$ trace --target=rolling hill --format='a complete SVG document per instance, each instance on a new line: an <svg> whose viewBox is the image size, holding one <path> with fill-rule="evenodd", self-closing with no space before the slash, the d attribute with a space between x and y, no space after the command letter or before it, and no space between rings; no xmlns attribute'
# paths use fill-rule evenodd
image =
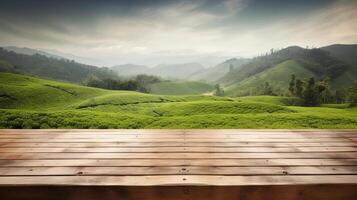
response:
<svg viewBox="0 0 357 200"><path fill-rule="evenodd" d="M272 87L276 89L279 88L286 88L289 82L290 82L291 74L295 74L298 77L315 77L314 73L306 69L303 65L298 62L294 60L287 60L271 68L243 80L238 84L234 84L226 88L225 93L229 96L246 96L253 95L257 88L263 88L265 82L269 82Z"/></svg>
<svg viewBox="0 0 357 200"><path fill-rule="evenodd" d="M16 72L30 74L53 79L58 80L80 83L84 81L93 76L101 79L106 78L115 78L118 76L107 68L101 68L93 66L78 63L70 60L54 58L39 54L30 55L20 54L0 48L0 71Z"/></svg>
<svg viewBox="0 0 357 200"><path fill-rule="evenodd" d="M286 106L294 99L286 97L272 97L266 96L234 98L196 95L183 96L165 95L157 95L126 91L115 91L86 87L78 85L43 79L24 75L8 73L0 73L0 128L357 128L357 113L355 108L330 108L326 107L312 108L295 107Z"/></svg>
<svg viewBox="0 0 357 200"><path fill-rule="evenodd" d="M241 67L228 74L218 81L225 86L225 90L227 95L239 96L244 95L251 95L266 82L270 83L274 90L283 93L287 91L290 75L294 74L300 79L306 80L311 77L318 79L329 77L331 85L333 89L341 89L350 86L357 78L357 66L352 64L354 52L351 49L349 45L344 46L340 44L337 49L330 47L327 49L334 49L327 52L326 48L314 49L305 49L295 46L289 47L273 53L255 58ZM350 54L343 53L343 57L336 52L350 52Z"/></svg>
<svg viewBox="0 0 357 200"><path fill-rule="evenodd" d="M150 85L149 87L150 89L150 93L155 94L176 95L181 95L186 94L184 95L193 94L200 94L207 93L213 91L213 86L205 83L192 81L187 81L177 82L169 81L165 81L163 82L155 83Z"/></svg>

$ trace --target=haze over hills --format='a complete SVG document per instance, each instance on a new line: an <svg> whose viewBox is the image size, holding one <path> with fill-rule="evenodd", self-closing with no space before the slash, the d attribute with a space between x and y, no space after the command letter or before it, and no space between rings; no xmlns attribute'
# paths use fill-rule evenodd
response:
<svg viewBox="0 0 357 200"><path fill-rule="evenodd" d="M61 57L62 57L66 59L73 60L79 63L81 63L89 65L100 66L100 67L104 66L103 61L95 57L93 58L85 57L63 52L51 49L40 49L40 50L45 52L51 54Z"/></svg>
<svg viewBox="0 0 357 200"><path fill-rule="evenodd" d="M44 51L30 48L25 47L7 46L8 47L3 47L3 49L19 54L29 55L33 55L37 54L46 56L52 58L63 59L67 59L64 57L62 57L54 54L48 53Z"/></svg>
<svg viewBox="0 0 357 200"><path fill-rule="evenodd" d="M151 68L146 66L130 64L120 65L114 66L110 68L115 71L121 76L134 76L140 74L145 74L158 76L167 79L187 79L191 76L199 72L204 71L205 67L198 63L185 63L181 64L163 64L152 67Z"/></svg>
<svg viewBox="0 0 357 200"><path fill-rule="evenodd" d="M67 53L64 53L56 50L44 49L36 49L24 47L11 46L7 46L2 48L5 49L5 50L14 52L20 54L29 55L33 55L37 54L46 56L52 58L60 59L64 59L73 60L77 62L89 65L100 65L101 62L95 59L91 59L82 57Z"/></svg>
<svg viewBox="0 0 357 200"><path fill-rule="evenodd" d="M175 64L171 65L167 64L162 64L157 66L153 68L153 74L158 75L156 76L166 77L172 79L186 79L193 74L197 73L204 70L205 68L201 64L197 63L185 63L183 64Z"/></svg>
<svg viewBox="0 0 357 200"><path fill-rule="evenodd" d="M55 58L48 56L39 54L29 55L34 52L32 50L24 49L27 54L20 54L0 48L0 71L14 72L30 74L52 79L72 82L77 83L81 83L92 77L103 79L108 78L118 78L110 69L106 68L101 68L94 66L87 65L68 60Z"/></svg>
<svg viewBox="0 0 357 200"><path fill-rule="evenodd" d="M235 70L237 69L250 60L246 58L232 58L216 65L212 67L205 68L201 64L197 63L170 64L162 64L157 66L151 67L140 65L131 64L119 65L111 67L111 69L117 72L121 76L134 76L140 74L146 74L158 76L168 79L172 79L200 81L215 83L219 79L229 72L231 64Z"/></svg>
<svg viewBox="0 0 357 200"><path fill-rule="evenodd" d="M118 73L118 75L123 76L133 76L141 74L150 74L150 68L146 66L141 65L129 64L126 64L122 65L118 65L111 67L112 70Z"/></svg>
<svg viewBox="0 0 357 200"><path fill-rule="evenodd" d="M153 67L149 67L141 65L130 64L114 66L110 68L104 68L82 64L67 60L62 57L38 50L28 48L8 47L5 49L0 49L0 71L12 71L26 73L53 79L61 80L80 83L92 77L100 79L117 79L120 77L131 77L141 74L154 75L162 78L166 80L171 80L180 81L174 83L156 84L159 92L178 89L193 92L186 88L193 84L199 88L203 88L198 84L184 83L184 81L200 81L213 84L220 83L224 88L226 95L237 96L259 94L259 89L267 82L271 85L274 91L282 94L286 93L291 74L295 74L299 80L306 80L312 76L318 80L328 78L333 89L342 89L351 85L357 78L357 45L343 45L339 44L319 48L307 49L296 46L291 46L283 49L270 52L265 55L249 59L247 58L235 58L228 60L213 67L207 68L198 63L170 64L164 64ZM194 91L204 91L200 89Z"/></svg>
<svg viewBox="0 0 357 200"><path fill-rule="evenodd" d="M232 66L235 70L239 69L243 64L247 63L251 59L243 58L234 58L227 60L213 67L208 68L190 76L189 79L194 80L210 82L214 83L215 82L216 82L230 71L230 67Z"/></svg>

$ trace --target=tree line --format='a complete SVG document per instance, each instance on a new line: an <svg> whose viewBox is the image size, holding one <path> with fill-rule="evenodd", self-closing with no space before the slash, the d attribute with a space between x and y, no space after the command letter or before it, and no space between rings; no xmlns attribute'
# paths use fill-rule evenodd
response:
<svg viewBox="0 0 357 200"><path fill-rule="evenodd" d="M341 90L332 90L329 84L329 79L327 78L317 81L312 77L306 81L299 79L292 73L291 78L289 83L288 88L290 95L295 97L302 98L304 106L318 106L322 104L335 103L349 103L353 106L357 105L357 81L347 91Z"/></svg>
<svg viewBox="0 0 357 200"><path fill-rule="evenodd" d="M87 86L113 90L129 90L142 92L149 93L151 89L147 86L150 84L161 82L161 79L155 76L148 75L142 74L143 75L138 75L131 79L127 79L123 80L119 79L100 79L96 77L91 77L85 83Z"/></svg>

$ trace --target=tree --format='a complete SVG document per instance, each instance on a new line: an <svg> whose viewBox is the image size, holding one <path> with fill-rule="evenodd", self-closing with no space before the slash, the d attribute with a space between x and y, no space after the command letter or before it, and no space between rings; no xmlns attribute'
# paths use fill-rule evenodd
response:
<svg viewBox="0 0 357 200"><path fill-rule="evenodd" d="M135 80L139 82L139 84L144 85L156 83L161 82L160 78L159 78L155 76L143 74L140 74L136 76L135 79Z"/></svg>
<svg viewBox="0 0 357 200"><path fill-rule="evenodd" d="M219 84L216 84L215 86L215 90L214 95L217 96L223 96L224 94L224 90L221 88Z"/></svg>
<svg viewBox="0 0 357 200"><path fill-rule="evenodd" d="M274 53L274 49L272 47L270 50L270 55L272 55Z"/></svg>
<svg viewBox="0 0 357 200"><path fill-rule="evenodd" d="M274 95L272 88L268 82L265 82L263 91L263 95Z"/></svg>
<svg viewBox="0 0 357 200"><path fill-rule="evenodd" d="M295 90L296 80L295 82L296 77L295 74L292 74L291 76L291 80L289 84L289 87L290 95L293 96L295 95Z"/></svg>
<svg viewBox="0 0 357 200"><path fill-rule="evenodd" d="M344 103L346 100L346 91L342 90L336 90L334 96L334 103Z"/></svg>
<svg viewBox="0 0 357 200"><path fill-rule="evenodd" d="M304 105L307 106L315 106L319 105L318 97L318 93L317 92L314 78L313 77L309 79L308 83L304 92L304 97L303 95L304 101Z"/></svg>
<svg viewBox="0 0 357 200"><path fill-rule="evenodd" d="M357 82L355 82L351 88L349 90L349 96L348 94L350 104L352 105L350 106L356 106L357 104Z"/></svg>
<svg viewBox="0 0 357 200"><path fill-rule="evenodd" d="M141 92L148 93L150 92L150 88L149 85L155 83L161 82L160 78L159 78L155 76L150 75L140 74L135 77L135 79L138 83L138 86L137 91Z"/></svg>
<svg viewBox="0 0 357 200"><path fill-rule="evenodd" d="M332 93L330 89L329 83L329 79L327 77L319 82L317 86L317 90L319 97L320 102L323 103L329 103L333 102L333 97Z"/></svg>
<svg viewBox="0 0 357 200"><path fill-rule="evenodd" d="M304 97L303 96L304 86L304 82L299 79L297 79L295 85L295 89L296 87L295 91L295 95L300 98Z"/></svg>

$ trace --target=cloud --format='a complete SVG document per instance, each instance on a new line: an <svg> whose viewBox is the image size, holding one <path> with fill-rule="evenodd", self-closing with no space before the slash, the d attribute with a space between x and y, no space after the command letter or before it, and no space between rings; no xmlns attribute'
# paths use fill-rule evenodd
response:
<svg viewBox="0 0 357 200"><path fill-rule="evenodd" d="M271 48L281 48L289 45L318 46L334 43L356 43L356 12L357 8L356 1L334 1L330 0L300 1L292 1L272 0L268 1L256 0L202 0L192 1L186 0L176 1L172 0L138 1L115 0L99 1L90 0L64 1L14 0L10 1L4 0L0 12L0 45L11 45L24 46L47 49L51 48L85 57L99 57L100 60L104 60L103 65L111 65L129 62L133 63L154 65L159 63L188 62L212 60L206 64L222 61L228 57L241 56L253 56L267 51Z"/></svg>
<svg viewBox="0 0 357 200"><path fill-rule="evenodd" d="M282 47L291 45L312 46L318 47L335 43L357 43L357 1L343 1L337 1L329 6L316 11L316 12L296 18L291 18L283 19L260 29L256 29L251 35L256 35L257 38L261 38L258 42L263 44L262 37L269 41L273 41L273 43L267 43L274 47ZM266 46L266 50L270 49Z"/></svg>

